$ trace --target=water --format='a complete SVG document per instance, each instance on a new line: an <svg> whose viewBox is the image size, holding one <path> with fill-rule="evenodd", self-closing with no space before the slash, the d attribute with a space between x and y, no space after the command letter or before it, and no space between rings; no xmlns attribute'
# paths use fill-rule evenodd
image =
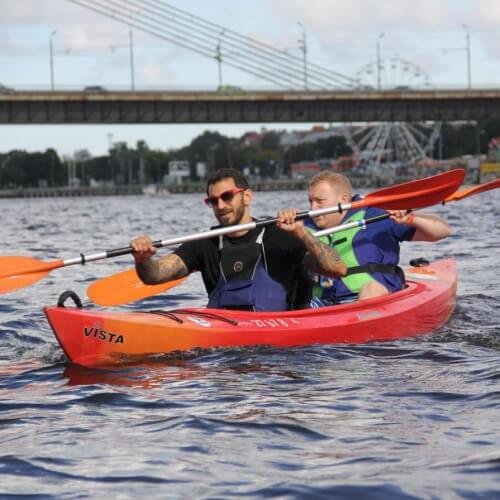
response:
<svg viewBox="0 0 500 500"><path fill-rule="evenodd" d="M127 268L133 263L129 256L55 270L38 283L0 298L0 496L18 495L39 498L138 498L203 498L264 497L293 498L498 498L500 491L500 279L497 273L500 242L498 235L499 199L497 191L480 194L434 210L450 220L455 235L438 244L406 243L401 262L420 256L431 258L456 256L459 269L458 305L449 323L437 332L416 339L358 346L317 346L283 350L266 348L216 350L197 356L160 359L143 364L106 370L91 370L68 365L42 313L42 306L56 303L60 291L72 289L82 297L92 281ZM207 229L212 222L211 213L201 203L198 195L154 197L0 200L2 255L30 255L43 260L64 259L124 246L133 237L146 231L157 240ZM162 297L155 297L126 308L143 310L205 304L200 278L193 275L187 282ZM274 215L278 208L291 205L306 209L304 193L257 193L254 216Z"/></svg>

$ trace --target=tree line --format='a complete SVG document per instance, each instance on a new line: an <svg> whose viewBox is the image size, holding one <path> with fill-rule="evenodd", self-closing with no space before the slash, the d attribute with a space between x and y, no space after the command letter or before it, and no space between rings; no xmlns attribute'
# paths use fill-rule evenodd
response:
<svg viewBox="0 0 500 500"><path fill-rule="evenodd" d="M228 166L241 170L248 169L264 178L275 178L280 175L289 175L291 164L303 161L311 161L352 155L352 151L343 136L333 136L313 142L304 142L285 148L280 145L281 132L275 131L264 132L256 142L248 143L241 138L231 138L212 131L205 131L185 147L165 151L150 149L145 141L139 141L133 148L124 143L115 143L105 156L93 157L85 150L78 151L70 158L61 156L53 149L48 149L44 152L31 152L16 150L0 153L0 189L27 187L58 187L77 182L81 185L88 185L92 182L109 183L116 185L162 183L164 176L169 174L169 162L176 160L189 161L192 181L198 180L196 167L197 163L204 163L209 171ZM435 144L434 159L448 159L468 155L485 154L491 138L500 136L500 119L477 123L444 123L441 129L441 136Z"/></svg>

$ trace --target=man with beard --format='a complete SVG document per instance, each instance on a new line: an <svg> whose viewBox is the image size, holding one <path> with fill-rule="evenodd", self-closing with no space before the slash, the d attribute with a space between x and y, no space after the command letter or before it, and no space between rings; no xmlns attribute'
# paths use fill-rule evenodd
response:
<svg viewBox="0 0 500 500"><path fill-rule="evenodd" d="M138 276L146 284L157 284L180 278L194 271L200 271L209 297L208 307L260 311L278 311L306 306L310 292L310 280L304 280L304 267L334 278L343 275L346 269L336 251L312 236L301 221L296 221L296 210L286 210L279 213L277 223L252 230L237 231L223 236L184 243L172 253L159 259L153 258L157 250L148 236L140 236L131 242ZM251 223L253 219L249 211L253 195L247 180L240 172L232 169L220 169L210 176L207 182L207 197L204 202L211 208L221 227Z"/></svg>

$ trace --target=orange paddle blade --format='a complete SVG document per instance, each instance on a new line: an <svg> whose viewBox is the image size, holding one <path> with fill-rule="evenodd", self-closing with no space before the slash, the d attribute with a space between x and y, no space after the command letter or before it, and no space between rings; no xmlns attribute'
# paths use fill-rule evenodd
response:
<svg viewBox="0 0 500 500"><path fill-rule="evenodd" d="M478 185L462 190L452 194L444 200L444 204L445 203L453 201L458 201L462 199L471 195L498 188L500 187L500 177L491 181Z"/></svg>
<svg viewBox="0 0 500 500"><path fill-rule="evenodd" d="M45 277L50 271L64 265L62 260L55 261L46 263L32 257L12 256L0 256L0 294L5 293L19 289L34 283Z"/></svg>
<svg viewBox="0 0 500 500"><path fill-rule="evenodd" d="M130 269L96 281L88 287L87 292L88 297L97 305L106 306L116 306L132 302L161 293L180 284L186 280L187 276L179 279L156 285L145 285L137 275L135 268Z"/></svg>
<svg viewBox="0 0 500 500"><path fill-rule="evenodd" d="M464 178L465 173L463 169L455 169L437 175L400 184L378 190L376 192L369 194L361 200L352 203L353 208L359 208L370 205L377 206L388 210L392 209L396 210L401 209L417 209L433 205L441 202L457 190Z"/></svg>

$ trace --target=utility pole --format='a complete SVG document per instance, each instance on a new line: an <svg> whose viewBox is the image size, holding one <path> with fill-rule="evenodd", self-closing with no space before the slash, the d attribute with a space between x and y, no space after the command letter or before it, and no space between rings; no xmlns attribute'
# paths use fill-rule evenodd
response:
<svg viewBox="0 0 500 500"><path fill-rule="evenodd" d="M462 25L466 32L466 44L467 66L467 74L468 88L470 91L471 87L471 61L470 40L470 33L467 25L464 24Z"/></svg>
<svg viewBox="0 0 500 500"><path fill-rule="evenodd" d="M135 70L134 51L134 47L133 32L132 27L129 27L129 41L128 45L112 45L108 47L112 51L119 48L129 48L129 54L130 76L130 80L131 90L134 91L135 89Z"/></svg>
<svg viewBox="0 0 500 500"><path fill-rule="evenodd" d="M56 30L53 30L49 38L49 53L50 75L50 85L51 91L54 91L54 72L53 57L54 53L53 48L53 36L56 34Z"/></svg>
<svg viewBox="0 0 500 500"><path fill-rule="evenodd" d="M470 37L470 33L467 25L463 24L462 26L466 33L466 47L451 48L447 49L442 49L443 53L454 51L465 51L466 55L467 80L467 87L469 91L471 88L471 60Z"/></svg>
<svg viewBox="0 0 500 500"><path fill-rule="evenodd" d="M377 88L380 92L381 88L381 65L380 44L380 40L384 37L385 33L383 32L378 36L377 41L376 49L377 61Z"/></svg>
<svg viewBox="0 0 500 500"><path fill-rule="evenodd" d="M215 58L218 64L218 91L222 90L222 61L221 44L221 40L219 39L217 44L216 47L216 53Z"/></svg>
<svg viewBox="0 0 500 500"><path fill-rule="evenodd" d="M302 37L299 41L299 47L303 54L303 61L304 81L304 89L307 90L308 88L308 77L307 54L307 42L305 28L302 22L297 23L302 29Z"/></svg>
<svg viewBox="0 0 500 500"><path fill-rule="evenodd" d="M133 36L133 32L132 27L129 27L129 44L130 60L130 64L131 86L131 90L135 92L135 83L134 62L134 49Z"/></svg>

